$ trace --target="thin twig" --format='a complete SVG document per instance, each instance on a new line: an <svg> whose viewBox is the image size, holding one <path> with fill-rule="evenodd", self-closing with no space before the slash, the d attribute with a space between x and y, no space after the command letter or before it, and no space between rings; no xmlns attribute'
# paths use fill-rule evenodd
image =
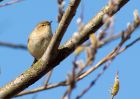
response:
<svg viewBox="0 0 140 99"><path fill-rule="evenodd" d="M121 31L120 33L112 35L106 38L101 41L100 42L98 45L98 47L102 47L102 46L106 45L112 41L117 39L123 36L121 35L123 34Z"/></svg>
<svg viewBox="0 0 140 99"><path fill-rule="evenodd" d="M5 42L0 42L0 46L8 47L12 48L19 49L27 50L27 46L26 46L22 44L16 44Z"/></svg>
<svg viewBox="0 0 140 99"><path fill-rule="evenodd" d="M133 41L127 45L119 51L119 55L121 53L127 49L132 46L139 41L140 41L140 37L137 38Z"/></svg>
<svg viewBox="0 0 140 99"><path fill-rule="evenodd" d="M75 86L76 82L76 71L77 67L76 64L73 63L73 68L71 74L68 74L67 85L68 83L68 88L64 94L62 98L63 99L65 99L67 96L67 99L72 99L70 98L71 96L72 90L74 89L76 85Z"/></svg>
<svg viewBox="0 0 140 99"><path fill-rule="evenodd" d="M4 7L10 5L21 2L22 1L24 0L12 0L3 4L0 4L0 7Z"/></svg>
<svg viewBox="0 0 140 99"><path fill-rule="evenodd" d="M57 18L58 24L60 22L64 13L64 7L65 1L63 0L57 0L58 4L58 14Z"/></svg>
<svg viewBox="0 0 140 99"><path fill-rule="evenodd" d="M45 82L45 86L47 86L49 82L52 75L53 70L51 70L51 71L47 73L47 80Z"/></svg>
<svg viewBox="0 0 140 99"><path fill-rule="evenodd" d="M94 84L95 86L95 84L98 79L108 67L108 65L103 67L106 69L103 69L101 73L99 73L94 81L92 81L90 85L79 94L76 98L76 99L80 99ZM125 48L120 49L120 51L116 53L119 53L117 54L116 55L115 57L116 57L117 55L125 50L133 45L137 42L140 41L140 37L137 38L133 41L127 45L126 46ZM111 60L114 59L114 58L113 56ZM112 97L111 99L113 99ZM116 51L117 51L117 50L116 49ZM108 59L108 61L109 61L109 60Z"/></svg>
<svg viewBox="0 0 140 99"><path fill-rule="evenodd" d="M13 97L17 97L30 94L42 91L48 89L56 88L57 87L64 86L68 85L66 83L66 81L64 81L57 83L48 85L46 86L42 86L34 89L21 92L15 96Z"/></svg>
<svg viewBox="0 0 140 99"><path fill-rule="evenodd" d="M104 63L107 61L109 60L107 59L111 59L116 58L114 57L120 53L115 53L116 51L120 51L119 50L124 43L129 39L131 35L138 27L140 23L135 21L129 26L134 28L129 29L128 27L124 32L123 32L125 36L126 34L126 37L123 37L121 41L115 49L105 57L101 60L94 66L92 67L88 70L79 76L78 79L81 79L88 75L92 72L98 68Z"/></svg>
<svg viewBox="0 0 140 99"><path fill-rule="evenodd" d="M97 81L101 76L102 74L103 76L103 74L107 68L108 68L111 63L111 59L110 62L108 59L109 63L107 64L105 64L105 65L100 73L98 73L98 74L94 80L90 83L88 87L83 90L76 98L76 99L80 99L83 95L89 91L89 89L90 89L94 86Z"/></svg>

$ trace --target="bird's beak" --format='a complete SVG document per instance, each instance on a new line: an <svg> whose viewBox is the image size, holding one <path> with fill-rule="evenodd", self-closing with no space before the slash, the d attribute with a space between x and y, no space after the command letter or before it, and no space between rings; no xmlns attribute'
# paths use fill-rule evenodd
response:
<svg viewBox="0 0 140 99"><path fill-rule="evenodd" d="M52 22L53 21L50 21L50 25Z"/></svg>

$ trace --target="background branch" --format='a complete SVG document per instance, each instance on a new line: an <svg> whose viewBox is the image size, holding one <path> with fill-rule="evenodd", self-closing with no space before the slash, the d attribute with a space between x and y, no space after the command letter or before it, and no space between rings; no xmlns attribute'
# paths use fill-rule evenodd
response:
<svg viewBox="0 0 140 99"><path fill-rule="evenodd" d="M117 45L119 46L115 46L117 47L110 53L96 64L96 65L92 67L88 70L79 76L78 79L81 79L88 75L95 70L104 63L110 59L111 59L115 58L117 54L121 54L120 53L116 51L119 51L122 46L130 37L133 32L137 29L140 24L140 20L136 21L135 19L134 22L131 24L130 25L123 33L121 42ZM126 37L123 37L124 34ZM138 41L136 39L136 41L134 43Z"/></svg>
<svg viewBox="0 0 140 99"><path fill-rule="evenodd" d="M2 46L11 48L20 49L27 50L27 46L26 46L22 44L16 44L5 42L0 42L0 46Z"/></svg>
<svg viewBox="0 0 140 99"><path fill-rule="evenodd" d="M12 0L3 4L0 4L0 7L4 7L10 5L21 2L22 1L24 0ZM0 0L2 1L4 0Z"/></svg>

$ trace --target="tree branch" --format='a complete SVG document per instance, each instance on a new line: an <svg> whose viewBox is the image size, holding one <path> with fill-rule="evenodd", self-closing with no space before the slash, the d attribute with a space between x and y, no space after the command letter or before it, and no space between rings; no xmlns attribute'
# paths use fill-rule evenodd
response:
<svg viewBox="0 0 140 99"><path fill-rule="evenodd" d="M122 39L121 41L115 49L105 57L101 60L94 66L92 67L88 70L82 74L78 77L78 81L80 79L82 79L86 76L90 74L92 72L98 68L103 64L110 59L112 59L116 57L117 55L121 53L121 51L117 52L119 49L120 51L120 49L124 43L128 40L133 32L137 29L140 24L140 20L136 21L134 19L134 21L131 25L130 23L130 27L129 27L123 32ZM139 38L137 39L128 45L127 45L125 49L128 49L126 48L132 45L139 40ZM127 36L123 38L123 35Z"/></svg>
<svg viewBox="0 0 140 99"><path fill-rule="evenodd" d="M11 48L20 49L27 50L27 46L26 46L22 44L16 44L5 42L0 42L0 46L10 47Z"/></svg>
<svg viewBox="0 0 140 99"><path fill-rule="evenodd" d="M13 97L15 95L26 88L34 83L44 75L55 67L63 60L73 52L76 46L81 44L88 39L89 35L92 33L97 31L103 24L102 19L103 19L103 15L108 13L108 14L112 16L114 14L118 11L119 11L120 8L126 4L129 0L118 0L118 5L117 9L109 6L108 5L99 12L87 25L86 24L81 34L76 41L75 41L73 37L60 49L58 55L54 58L53 58L48 62L44 64L43 64L41 60L40 60L37 62L31 67L26 71L14 80L0 89L0 97L1 99ZM56 45L48 48L47 49L51 48L49 49L55 48L56 51L56 49L59 45L59 44L68 25L70 20L69 21L65 21L64 24L61 22L57 31L59 31L59 32L56 32L56 37L58 41L57 44L56 43L56 40L50 42L55 42ZM57 37L60 31L62 34L61 36L57 38ZM74 5L68 5L71 6L73 9L74 7ZM61 21L62 21L65 19L63 17ZM63 29L59 29L60 28L65 28ZM77 0L74 2L79 1ZM54 43L52 43L49 45L53 44ZM74 0L70 0L72 1ZM43 56L45 56L44 54Z"/></svg>
<svg viewBox="0 0 140 99"><path fill-rule="evenodd" d="M30 90L24 91L15 96L16 97L17 97L30 94L42 91L49 89L50 89L62 86L66 86L69 84L66 84L66 81L63 81L55 84L51 84L47 86L48 87L43 86ZM140 41L140 37L137 38L133 41L120 50L118 54L115 56L113 57L116 57L120 54L126 50L130 47L131 47L139 41ZM82 79L87 76L82 76L84 77L77 80L80 80ZM98 64L99 66L102 64ZM106 57L107 57L107 56L106 55ZM104 62L105 64L105 61Z"/></svg>
<svg viewBox="0 0 140 99"><path fill-rule="evenodd" d="M48 70L49 65L50 67L54 67L50 65L52 64L52 65L56 64L55 65L57 64L55 62L51 63L54 58L55 55L55 58L57 54L55 52L57 51L62 38L67 28L75 14L77 8L81 0L70 0L70 1L69 5L60 22L57 30L56 31L56 32L51 41L47 49L44 54L39 61L38 61L30 68L18 77L13 81L6 85L2 88L0 90L0 98L9 98L15 95L26 88L34 83L44 75L52 69L53 68L49 69Z"/></svg>
<svg viewBox="0 0 140 99"><path fill-rule="evenodd" d="M115 7L113 8L108 5L106 6L94 17L86 24L81 32L78 36L79 37L74 37L74 36L69 40L68 40L64 46L60 49L60 53L59 53L61 56L62 52L64 57L65 56L64 58L68 56L73 50L74 52L75 47L76 47L84 42L88 39L90 34L93 33L94 33L104 24L102 18L103 20L103 16L106 14L109 14L111 16L118 12L122 6L123 6L130 0L118 0L118 5L117 10ZM64 50L66 52L63 52Z"/></svg>
<svg viewBox="0 0 140 99"><path fill-rule="evenodd" d="M16 97L22 96L25 95L34 93L39 92L44 90L49 89L55 88L61 86L66 86L66 84L67 86L66 81L63 81L55 84L51 84L46 86L43 86L33 89L34 90L30 90L24 91L15 96Z"/></svg>
<svg viewBox="0 0 140 99"><path fill-rule="evenodd" d="M44 62L48 62L56 57L58 50L58 48L63 37L65 32L66 32L67 29L70 23L76 12L76 10L81 0L71 0L68 7L67 7L66 11L62 17L62 18L59 24L55 34L54 35L50 43L49 44L49 45L46 51L42 57L41 60Z"/></svg>
<svg viewBox="0 0 140 99"><path fill-rule="evenodd" d="M3 4L0 4L0 7L2 7L10 5L21 2L22 1L24 0L13 0L8 2L7 2ZM4 0L0 0L2 1Z"/></svg>

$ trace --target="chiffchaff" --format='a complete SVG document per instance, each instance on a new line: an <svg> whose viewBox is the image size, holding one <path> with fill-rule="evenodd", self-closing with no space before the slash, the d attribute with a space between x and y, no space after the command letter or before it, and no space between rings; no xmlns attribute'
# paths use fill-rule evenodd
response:
<svg viewBox="0 0 140 99"><path fill-rule="evenodd" d="M36 60L40 59L44 53L47 48L52 37L53 36L51 28L51 22L47 21L42 21L44 22L39 23L34 29L31 33L28 40L28 49L29 51Z"/></svg>

